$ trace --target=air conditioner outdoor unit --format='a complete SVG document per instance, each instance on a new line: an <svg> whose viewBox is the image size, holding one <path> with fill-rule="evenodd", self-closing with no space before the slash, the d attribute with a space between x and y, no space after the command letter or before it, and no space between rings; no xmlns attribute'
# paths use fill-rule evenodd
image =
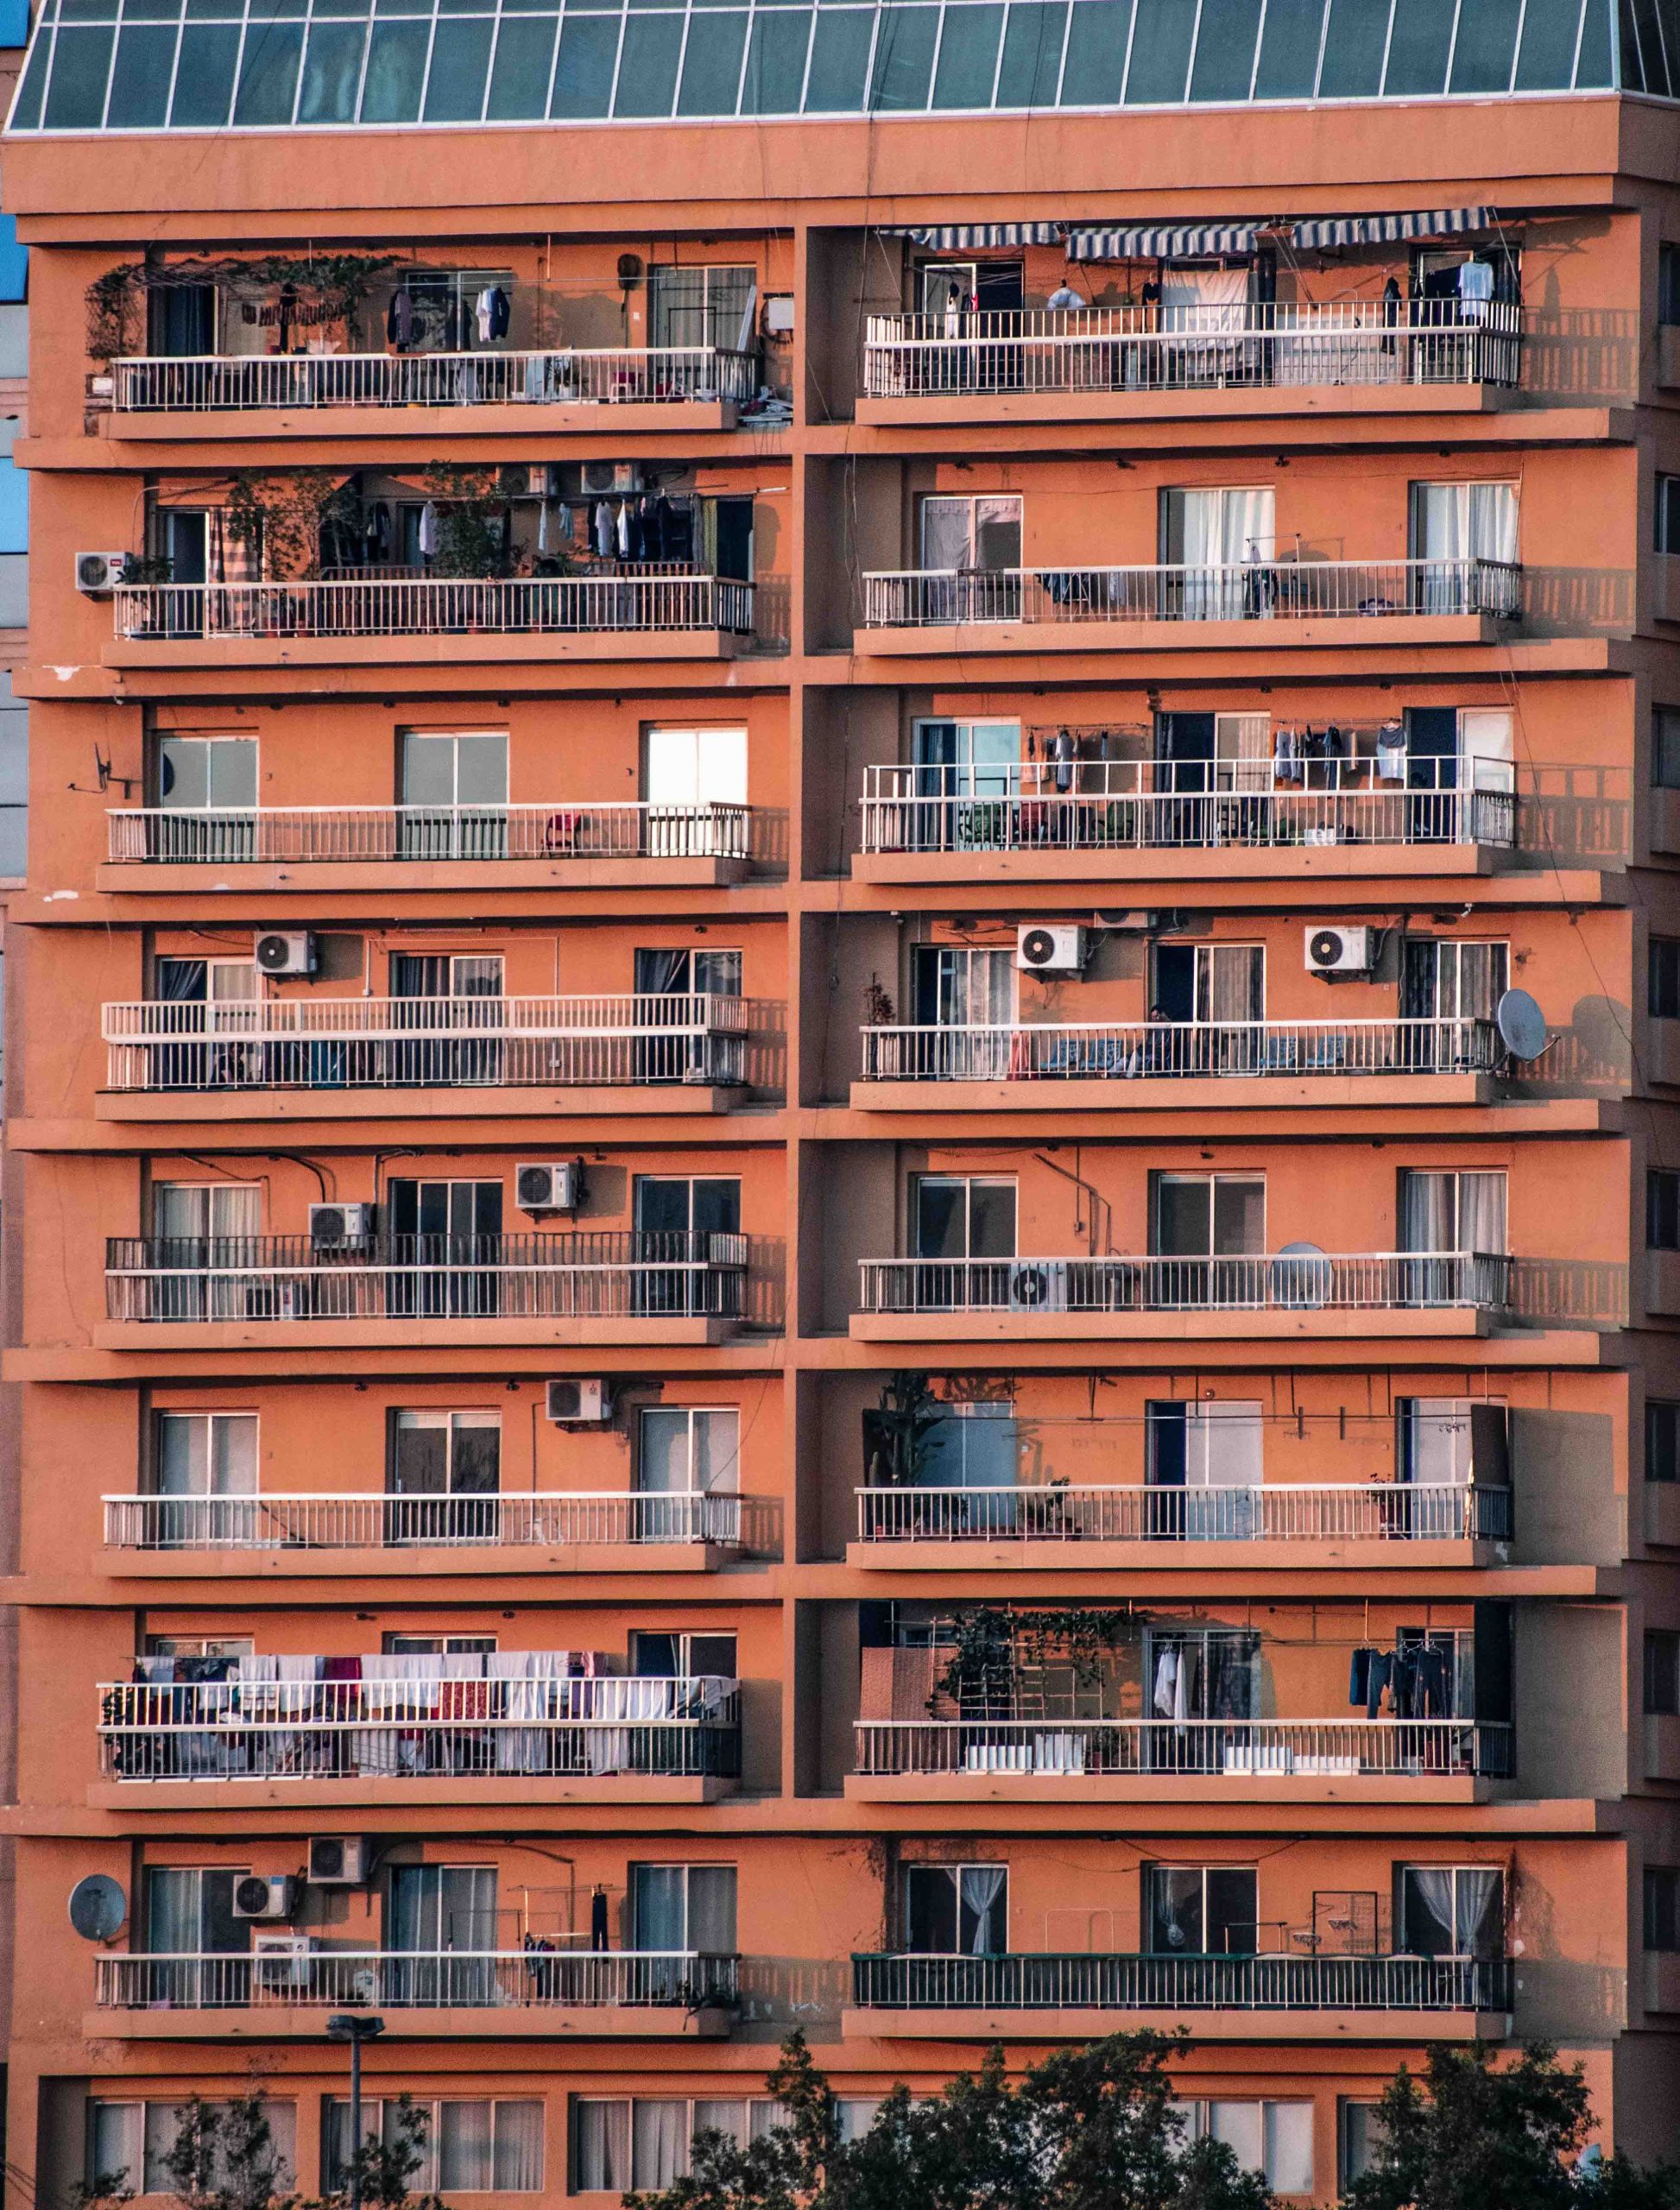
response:
<svg viewBox="0 0 1680 2210"><path fill-rule="evenodd" d="M1037 1260L1018 1260L1010 1263L1007 1287L1009 1308L1014 1310L1039 1310L1060 1311L1067 1309L1067 1269L1064 1261Z"/></svg>
<svg viewBox="0 0 1680 2210"><path fill-rule="evenodd" d="M123 571L128 555L123 552L78 552L75 556L75 586L78 591L92 597L109 596L123 578Z"/></svg>
<svg viewBox="0 0 1680 2210"><path fill-rule="evenodd" d="M309 1231L312 1247L316 1250L344 1249L366 1245L374 1237L377 1209L369 1203L313 1203L309 1209Z"/></svg>
<svg viewBox="0 0 1680 2210"><path fill-rule="evenodd" d="M317 1836L309 1838L307 1851L307 1880L311 1885L355 1887L367 1885L369 1876L370 1849L365 1836Z"/></svg>
<svg viewBox="0 0 1680 2210"><path fill-rule="evenodd" d="M272 976L306 976L315 974L318 963L316 938L309 932L267 932L256 938L255 963L260 971Z"/></svg>
<svg viewBox="0 0 1680 2210"><path fill-rule="evenodd" d="M1045 974L1077 975L1082 971L1086 957L1086 931L1082 925L1033 924L1019 928L1014 965L1021 971Z"/></svg>
<svg viewBox="0 0 1680 2210"><path fill-rule="evenodd" d="M237 1879L233 1893L232 1913L236 1919L256 1921L287 1921L294 1915L299 1896L299 1882L293 1874L268 1875L245 1874Z"/></svg>
<svg viewBox="0 0 1680 2210"><path fill-rule="evenodd" d="M259 1992L268 1994L306 1992L310 1983L313 1942L308 1935L260 1934L252 1936L253 1979Z"/></svg>
<svg viewBox="0 0 1680 2210"><path fill-rule="evenodd" d="M581 463L581 484L584 494L590 496L625 496L641 493L643 488L642 471L639 463L596 460Z"/></svg>
<svg viewBox="0 0 1680 2210"><path fill-rule="evenodd" d="M551 1422L561 1424L600 1424L608 1422L613 1414L609 1383L600 1378L550 1380L546 1386L546 1416Z"/></svg>
<svg viewBox="0 0 1680 2210"><path fill-rule="evenodd" d="M1308 972L1327 977L1368 975L1375 962L1375 931L1366 926L1307 928L1304 936L1304 961Z"/></svg>
<svg viewBox="0 0 1680 2210"><path fill-rule="evenodd" d="M581 1195L582 1174L578 1162L520 1162L515 1168L515 1202L519 1209L532 1213L576 1211Z"/></svg>

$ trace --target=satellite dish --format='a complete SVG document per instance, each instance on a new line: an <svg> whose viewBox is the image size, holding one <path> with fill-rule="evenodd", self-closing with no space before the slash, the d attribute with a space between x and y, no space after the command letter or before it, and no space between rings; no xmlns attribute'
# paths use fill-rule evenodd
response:
<svg viewBox="0 0 1680 2210"><path fill-rule="evenodd" d="M116 1879L106 1874L94 1874L81 1878L72 1891L68 1902L68 1915L74 1931L88 1941L104 1942L114 1939L120 1932L127 1916L127 1900L123 1889Z"/></svg>
<svg viewBox="0 0 1680 2210"><path fill-rule="evenodd" d="M1331 1270L1328 1258L1320 1247L1310 1241L1298 1241L1284 1247L1273 1262L1274 1301L1280 1306L1301 1309L1320 1309L1329 1301L1331 1287Z"/></svg>
<svg viewBox="0 0 1680 2210"><path fill-rule="evenodd" d="M1503 993L1495 1008L1494 1020L1500 1039L1512 1058L1529 1063L1541 1056L1551 1042L1544 1016L1536 1000L1523 989L1511 988Z"/></svg>

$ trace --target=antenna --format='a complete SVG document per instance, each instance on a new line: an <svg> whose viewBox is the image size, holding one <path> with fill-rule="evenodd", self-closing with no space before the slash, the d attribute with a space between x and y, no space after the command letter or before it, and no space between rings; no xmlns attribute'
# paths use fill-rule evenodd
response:
<svg viewBox="0 0 1680 2210"><path fill-rule="evenodd" d="M1526 1064L1541 1058L1556 1039L1549 1033L1545 1018L1536 1000L1526 991L1513 988L1503 994L1495 1007L1494 1020L1501 1040L1510 1058Z"/></svg>

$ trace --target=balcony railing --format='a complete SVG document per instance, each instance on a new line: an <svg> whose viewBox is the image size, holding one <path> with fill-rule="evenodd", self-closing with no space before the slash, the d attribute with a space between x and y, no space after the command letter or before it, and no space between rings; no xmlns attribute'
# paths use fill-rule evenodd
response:
<svg viewBox="0 0 1680 2210"><path fill-rule="evenodd" d="M426 1495L288 1493L234 1495L108 1495L104 1498L105 1544L122 1550L334 1550L420 1546L467 1548L624 1546L660 1543L742 1547L754 1500L733 1494L682 1492L626 1493L540 1492L517 1493Z"/></svg>
<svg viewBox="0 0 1680 2210"><path fill-rule="evenodd" d="M256 1089L490 1086L622 1086L741 1083L744 1080L748 1009L745 1000L711 993L587 997L276 998L224 1001L108 1003L103 1010L110 1089L119 1091L220 1091Z"/></svg>
<svg viewBox="0 0 1680 2210"><path fill-rule="evenodd" d="M1244 563L895 571L865 574L863 624L867 628L942 627L953 625L1230 622L1411 616L1515 617L1520 612L1522 571L1518 564L1473 558L1363 561L1266 559Z"/></svg>
<svg viewBox="0 0 1680 2210"><path fill-rule="evenodd" d="M367 407L614 404L751 400L756 388L757 361L752 354L706 346L679 347L385 354L313 354L263 357L127 357L113 363L112 402L117 412L176 413Z"/></svg>
<svg viewBox="0 0 1680 2210"><path fill-rule="evenodd" d="M1045 1484L1033 1487L860 1488L857 1492L859 1540L865 1542L1339 1542L1509 1540L1513 1528L1510 1489L1468 1483L1385 1482L1362 1484L1182 1487Z"/></svg>
<svg viewBox="0 0 1680 2210"><path fill-rule="evenodd" d="M378 1672L364 1659L361 1678L230 1679L180 1684L112 1683L99 1687L101 1769L105 1777L125 1781L522 1776L731 1777L739 1774L739 1709L736 1682L715 1676L672 1678L465 1673L444 1678L438 1671Z"/></svg>
<svg viewBox="0 0 1680 2210"><path fill-rule="evenodd" d="M1505 2012L1511 2009L1511 1967L1505 1959L1374 1955L1164 1955L1082 1953L1068 1954L962 1955L863 1954L853 1957L853 2004L891 2009L1048 2009L1439 2011Z"/></svg>
<svg viewBox="0 0 1680 2210"><path fill-rule="evenodd" d="M748 1242L742 1235L676 1231L591 1231L473 1236L382 1235L338 1251L319 1249L306 1236L113 1238L107 1244L107 1312L111 1321L180 1322L468 1318L742 1317Z"/></svg>
<svg viewBox="0 0 1680 2210"><path fill-rule="evenodd" d="M1190 1775L1260 1779L1320 1777L1507 1777L1511 1769L1511 1728L1506 1725L1446 1718L1424 1719L1125 1721L1085 1719L861 1721L855 1724L856 1772L868 1777L1014 1774L1043 1778Z"/></svg>
<svg viewBox="0 0 1680 2210"><path fill-rule="evenodd" d="M1269 1310L1372 1310L1424 1308L1499 1310L1509 1305L1513 1261L1506 1255L1467 1253L1336 1254L1285 1253L1273 1256L905 1259L861 1261L862 1312L869 1314L982 1311L1094 1313Z"/></svg>
<svg viewBox="0 0 1680 2210"><path fill-rule="evenodd" d="M1068 310L1025 309L869 316L865 325L864 389L873 398L996 393L1078 394L1404 384L1517 385L1521 373L1525 317L1516 303L1490 300L1468 310L1456 300L1418 299L1385 313L1382 302L1324 304L1192 304Z"/></svg>
<svg viewBox="0 0 1680 2210"><path fill-rule="evenodd" d="M747 805L714 802L692 805L558 802L508 805L174 809L167 807L113 809L109 813L109 858L115 863L239 865L254 864L495 862L627 858L657 862L698 858L747 861L751 855L752 811Z"/></svg>
<svg viewBox="0 0 1680 2210"><path fill-rule="evenodd" d="M862 1030L865 1081L982 1082L1085 1079L1329 1077L1491 1072L1505 1055L1494 1024L1482 1020L1402 1019L1331 1022L1107 1022L875 1026Z"/></svg>
<svg viewBox="0 0 1680 2210"><path fill-rule="evenodd" d="M301 1936L293 1949L268 1948L258 1954L108 1954L96 1958L96 2004L101 2010L223 2010L370 2007L377 2010L660 2007L682 2010L730 2005L737 1994L736 1959L692 1952L598 1952L537 1946L507 1951L402 1952L318 1948Z"/></svg>
<svg viewBox="0 0 1680 2210"><path fill-rule="evenodd" d="M1508 848L1515 843L1517 801L1508 767L1480 762L1475 782L1458 782L1456 763L1399 761L1410 787L1383 786L1371 761L1286 760L1234 765L1230 788L1209 788L1214 774L1202 762L1081 761L1072 764L1065 792L1055 788L1054 768L1030 762L964 774L941 766L875 766L868 769L862 800L862 848L865 852L1089 851L1149 849L1290 848L1347 844L1472 844ZM1443 766L1453 780L1438 786L1434 778Z"/></svg>
<svg viewBox="0 0 1680 2210"><path fill-rule="evenodd" d="M281 641L313 639L516 634L745 633L752 630L754 586L672 565L651 563L617 574L502 579L449 579L405 576L315 581L119 585L113 595L117 636L142 642L214 639Z"/></svg>

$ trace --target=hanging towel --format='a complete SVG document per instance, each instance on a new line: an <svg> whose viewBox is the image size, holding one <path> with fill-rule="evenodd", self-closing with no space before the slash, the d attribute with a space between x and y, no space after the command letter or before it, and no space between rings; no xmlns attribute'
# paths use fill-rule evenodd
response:
<svg viewBox="0 0 1680 2210"><path fill-rule="evenodd" d="M593 515L593 535L597 556L603 559L611 556L613 540L611 509L606 501L597 502Z"/></svg>
<svg viewBox="0 0 1680 2210"><path fill-rule="evenodd" d="M628 501L620 502L616 523L616 548L620 559L628 559L630 556L631 536L630 528L630 512Z"/></svg>
<svg viewBox="0 0 1680 2210"><path fill-rule="evenodd" d="M495 294L492 288L486 287L478 294L476 302L476 317L477 335L480 344L488 344L492 341L494 324L494 306Z"/></svg>
<svg viewBox="0 0 1680 2210"><path fill-rule="evenodd" d="M438 510L434 502L427 500L422 508L418 529L418 546L422 557L433 557L438 550L439 522Z"/></svg>
<svg viewBox="0 0 1680 2210"><path fill-rule="evenodd" d="M536 543L536 550L539 555L546 555L550 549L550 503L546 497L540 502L539 523Z"/></svg>

